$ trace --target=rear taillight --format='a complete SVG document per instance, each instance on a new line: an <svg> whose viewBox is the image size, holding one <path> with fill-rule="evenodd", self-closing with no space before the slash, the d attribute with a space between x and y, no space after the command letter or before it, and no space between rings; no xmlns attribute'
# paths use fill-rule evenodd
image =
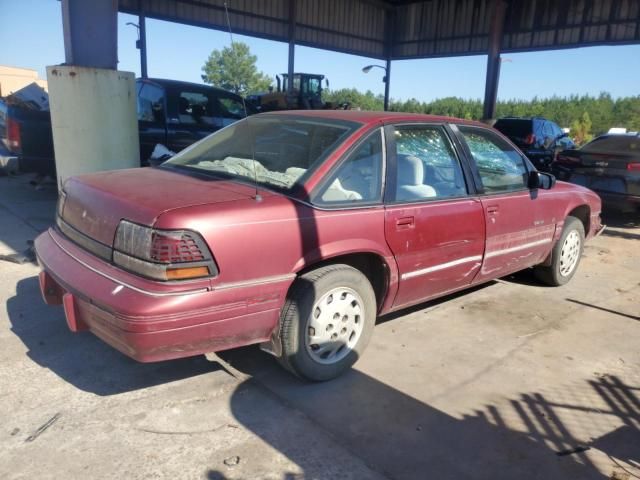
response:
<svg viewBox="0 0 640 480"><path fill-rule="evenodd" d="M636 172L640 172L640 163L628 163L627 166L627 170L630 171Z"/></svg>
<svg viewBox="0 0 640 480"><path fill-rule="evenodd" d="M128 270L146 277L162 281L191 279L217 275L218 271L211 254L203 238L195 232L186 230L159 230L122 220L117 228L114 246L113 259L114 263Z"/></svg>
<svg viewBox="0 0 640 480"><path fill-rule="evenodd" d="M15 153L21 153L21 139L20 124L16 121L10 117L7 120L7 135L8 147Z"/></svg>
<svg viewBox="0 0 640 480"><path fill-rule="evenodd" d="M524 139L524 143L528 145L532 145L535 143L536 139L536 135L532 133L531 133L527 135L528 136Z"/></svg>

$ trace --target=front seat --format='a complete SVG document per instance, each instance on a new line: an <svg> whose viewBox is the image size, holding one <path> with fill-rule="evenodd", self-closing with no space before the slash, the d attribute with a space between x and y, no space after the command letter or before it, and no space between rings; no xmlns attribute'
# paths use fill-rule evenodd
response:
<svg viewBox="0 0 640 480"><path fill-rule="evenodd" d="M397 200L414 200L437 197L436 190L431 186L424 184L424 166L422 161L417 157L410 155L398 155L398 165Z"/></svg>

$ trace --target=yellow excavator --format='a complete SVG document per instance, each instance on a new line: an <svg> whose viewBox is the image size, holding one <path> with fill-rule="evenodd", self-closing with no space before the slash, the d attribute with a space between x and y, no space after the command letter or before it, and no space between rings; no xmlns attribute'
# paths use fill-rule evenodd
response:
<svg viewBox="0 0 640 480"><path fill-rule="evenodd" d="M325 84L325 88L328 88L329 83L325 76L320 74L294 73L292 77L292 90L289 96L289 74L276 75L276 80L277 84L275 92L272 86L268 92L247 96L246 100L251 103L257 111L262 112L280 110L307 109L349 109L349 103L336 104L322 101L323 79Z"/></svg>

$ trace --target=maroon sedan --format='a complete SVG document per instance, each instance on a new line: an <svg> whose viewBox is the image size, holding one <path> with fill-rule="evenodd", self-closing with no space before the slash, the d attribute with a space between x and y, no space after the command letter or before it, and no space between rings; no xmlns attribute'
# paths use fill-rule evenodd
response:
<svg viewBox="0 0 640 480"><path fill-rule="evenodd" d="M600 232L601 199L587 188L558 182L550 175L537 172L520 151L496 131L481 124L455 119L420 115L342 111L263 113L236 123L200 141L157 168L113 171L76 177L67 181L60 198L56 226L37 238L36 249L43 271L39 279L46 303L64 305L68 326L74 331L89 330L120 351L142 362L164 360L259 343L293 373L312 380L331 379L350 367L365 350L377 316L532 267L541 281L551 285L563 285L576 273L585 240Z"/></svg>

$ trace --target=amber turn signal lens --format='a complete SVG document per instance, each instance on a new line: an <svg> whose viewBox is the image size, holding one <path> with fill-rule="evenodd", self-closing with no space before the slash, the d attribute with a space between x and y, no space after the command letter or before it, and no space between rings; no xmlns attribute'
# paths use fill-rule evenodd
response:
<svg viewBox="0 0 640 480"><path fill-rule="evenodd" d="M209 275L209 271L208 267L204 266L198 267L172 268L166 270L166 276L167 280L180 280L194 278L204 277Z"/></svg>

